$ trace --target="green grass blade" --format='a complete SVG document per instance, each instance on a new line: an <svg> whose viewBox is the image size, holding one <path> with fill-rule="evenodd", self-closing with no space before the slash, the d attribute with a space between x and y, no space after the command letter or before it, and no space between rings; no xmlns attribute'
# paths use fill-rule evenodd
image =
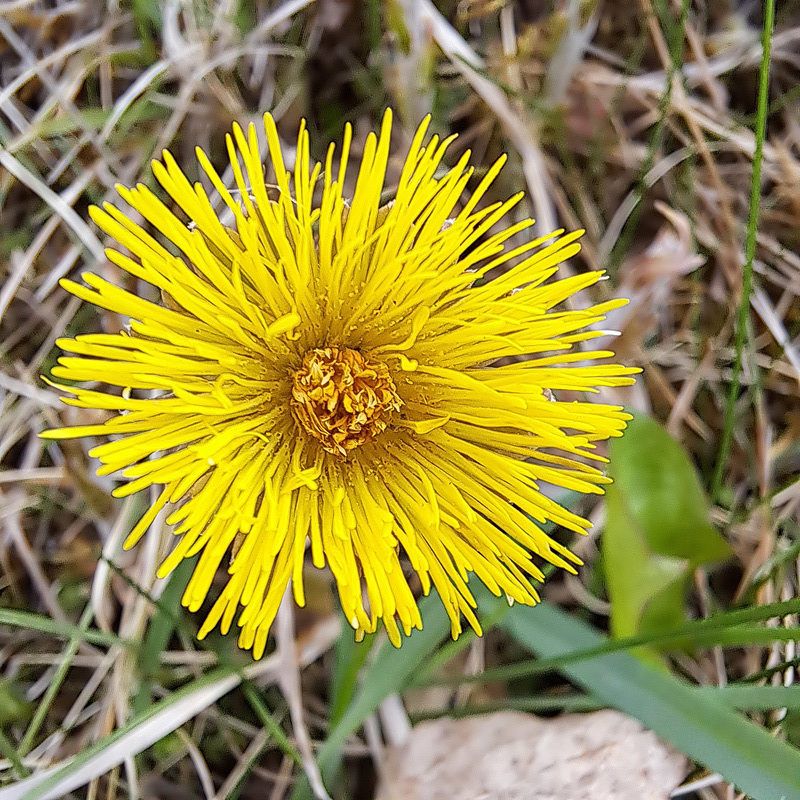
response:
<svg viewBox="0 0 800 800"><path fill-rule="evenodd" d="M138 673L143 679L150 679L156 672L160 664L160 660L181 620L181 598L192 572L195 560L182 562L169 577L167 585L161 595L158 603L154 602L155 612L147 627L137 659ZM144 592L148 600L152 603L152 598Z"/></svg>
<svg viewBox="0 0 800 800"><path fill-rule="evenodd" d="M762 38L762 57L760 66L755 134L755 148L753 160L749 214L745 247L745 261L742 282L742 288L736 322L735 351L732 376L725 409L723 430L715 469L712 480L711 495L712 502L716 502L719 498L733 438L736 402L739 391L753 280L753 274L759 213L761 202L761 175L769 96L769 76L771 45L775 11L775 0L766 0Z"/></svg>
<svg viewBox="0 0 800 800"><path fill-rule="evenodd" d="M571 680L610 705L630 715L693 759L721 775L755 800L800 800L800 752L781 741L715 699L625 653L610 653L588 661L564 665L560 670ZM601 646L606 640L604 636L586 624L547 604L532 608L517 606L506 615L503 625L514 638L541 657L556 661L561 657L576 650Z"/></svg>
<svg viewBox="0 0 800 800"><path fill-rule="evenodd" d="M299 753L268 709L261 697L258 689L251 681L245 680L242 684L242 690L244 695L254 712L270 735L276 742L283 752L299 767L302 763L302 759Z"/></svg>
<svg viewBox="0 0 800 800"><path fill-rule="evenodd" d="M330 691L330 725L335 727L343 716L355 693L359 674L367 659L375 641L375 634L367 636L363 642L356 642L350 627L344 618L344 614L340 614L343 620L342 633L337 640L334 650L334 660Z"/></svg>
<svg viewBox="0 0 800 800"><path fill-rule="evenodd" d="M766 711L784 708L796 710L800 710L800 685L782 686L758 686L733 684L722 687L716 687L706 686L693 688L697 693L722 702L731 708L750 711Z"/></svg>
<svg viewBox="0 0 800 800"><path fill-rule="evenodd" d="M523 697L509 697L500 701L469 704L450 709L437 708L412 712L410 716L413 723L442 717L459 718L512 709L527 712L537 713L558 711L581 712L597 710L609 706L592 695L574 692L566 694L562 693ZM746 711L768 711L780 709L800 710L800 685L782 686L755 686L736 684L731 684L722 687L710 686L689 687L692 691L705 696L730 708Z"/></svg>
<svg viewBox="0 0 800 800"><path fill-rule="evenodd" d="M125 756L137 754L176 729L240 683L240 677L226 668L220 666L171 694L163 700L150 706L145 712L135 715L130 721L96 743L80 752L66 762L41 771L32 776L0 790L0 800L57 800L121 763Z"/></svg>
<svg viewBox="0 0 800 800"><path fill-rule="evenodd" d="M38 731L44 723L51 706L55 700L75 657L94 615L91 605L87 606L76 629L72 634L70 640L63 654L60 662L41 700L36 706L36 710L17 751L20 757L26 756L32 748Z"/></svg>
<svg viewBox="0 0 800 800"><path fill-rule="evenodd" d="M705 619L691 620L667 630L647 633L616 639L605 638L598 644L576 650L553 659L543 658L527 660L485 671L477 675L430 679L429 664L438 663L438 653L434 655L414 680L415 686L444 685L457 685L468 682L507 681L559 669L566 664L590 660L606 654L625 651L644 646L663 651L694 647L735 646L758 644L770 644L777 641L792 641L800 638L797 628L771 628L750 624L800 612L800 597L791 600L715 614ZM492 615L507 609L507 605L487 595L481 606L484 619L493 619ZM496 621L503 617L501 612Z"/></svg>
<svg viewBox="0 0 800 800"><path fill-rule="evenodd" d="M0 609L0 626L7 626L27 629L67 639L75 638L79 641L99 646L114 646L131 647L132 643L128 642L113 634L91 629L82 629L80 625L74 625L55 620L35 613L11 609Z"/></svg>
<svg viewBox="0 0 800 800"><path fill-rule="evenodd" d="M412 677L418 672L449 633L450 623L438 595L432 595L419 602L420 612L425 621L423 631L416 630L403 641L402 648L396 649L386 640L374 659L365 668L362 674L360 688L336 724L332 727L326 740L319 751L317 759L324 782L329 791L341 763L343 746L347 738L361 726L366 717L373 713L387 696L401 691L410 685ZM311 800L312 795L307 780L301 776L293 795L293 800Z"/></svg>
<svg viewBox="0 0 800 800"><path fill-rule="evenodd" d="M135 756L162 739L215 703L222 697L245 682L257 679L275 681L280 664L277 656L273 655L244 668L221 666L213 669L153 704L107 736L63 762L42 770L27 778L0 789L0 800L58 800L117 766L128 756ZM316 647L302 657L303 661L319 657ZM331 643L326 641L325 648Z"/></svg>
<svg viewBox="0 0 800 800"><path fill-rule="evenodd" d="M15 773L21 778L26 777L32 773L23 763L20 755L16 747L8 738L0 728L0 752L10 763Z"/></svg>

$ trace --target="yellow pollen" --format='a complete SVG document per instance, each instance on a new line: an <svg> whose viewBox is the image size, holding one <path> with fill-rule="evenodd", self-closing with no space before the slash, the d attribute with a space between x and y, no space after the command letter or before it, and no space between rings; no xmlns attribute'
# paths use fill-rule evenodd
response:
<svg viewBox="0 0 800 800"><path fill-rule="evenodd" d="M371 441L386 429L392 412L400 409L401 402L386 364L368 358L358 351L346 348L330 347L310 350L305 354L302 364L292 377L292 413L300 428L317 440L326 451L342 457L363 443Z"/></svg>

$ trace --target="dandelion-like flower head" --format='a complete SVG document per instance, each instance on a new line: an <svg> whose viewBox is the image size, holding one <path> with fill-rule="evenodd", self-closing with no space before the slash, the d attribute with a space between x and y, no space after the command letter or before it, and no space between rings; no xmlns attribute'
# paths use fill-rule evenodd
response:
<svg viewBox="0 0 800 800"><path fill-rule="evenodd" d="M161 241L112 205L91 209L92 220L131 254L107 250L109 261L161 291L161 302L144 299L91 273L63 285L80 298L130 318L130 330L60 340L64 355L52 376L120 388L119 392L60 385L73 406L114 411L104 423L47 431L48 438L100 436L103 442L90 451L104 475L119 472L127 479L113 493L121 497L157 484L162 492L130 533L126 545L134 545L164 508L179 540L159 571L163 577L186 557L199 556L182 601L193 612L201 608L221 565L229 575L198 635L239 622L241 646L263 654L271 624L290 580L297 603L304 604L303 569L307 545L313 565L331 569L345 615L361 636L382 620L393 644L422 624L414 593L437 588L457 636L464 618L480 633L468 580L472 573L494 593L528 605L538 600L530 580L543 578L535 557L572 571L577 558L542 530L547 522L581 533L589 524L540 490L540 482L596 494L607 480L589 461L602 461L595 443L621 434L628 416L617 406L554 400L553 392L595 392L597 387L629 384L633 370L609 363L610 351L588 353L575 346L601 334L589 329L623 301L611 301L582 310L555 310L569 297L600 280L601 271L551 281L561 262L577 254L579 233L557 233L513 247L507 243L531 225L530 220L499 227L520 196L478 208L503 163L497 161L462 204L472 174L466 153L453 168L438 176L449 139L427 138L425 121L413 139L391 204L382 201L390 144L391 115L387 111L379 135L369 135L350 201L343 194L351 134L348 126L337 162L331 145L324 166L311 163L308 132L301 127L293 171L287 170L273 118L263 118L277 190L266 185L256 130L235 128L226 143L237 188L230 191L201 149L196 156L230 216L226 226L200 183L191 184L168 152L153 166L155 177L177 206L175 213L145 186L118 189L123 199L162 235Z"/></svg>

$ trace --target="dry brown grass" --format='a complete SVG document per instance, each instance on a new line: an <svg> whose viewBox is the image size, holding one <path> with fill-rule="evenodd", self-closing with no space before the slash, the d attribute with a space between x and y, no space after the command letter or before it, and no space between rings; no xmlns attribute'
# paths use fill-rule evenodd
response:
<svg viewBox="0 0 800 800"><path fill-rule="evenodd" d="M0 786L46 769L100 740L142 710L217 664L243 666L248 660L221 638L201 650L191 636L196 620L181 616L175 592L154 576L170 540L166 529L126 554L120 546L143 500L112 501L110 478L97 478L85 442L46 446L36 435L45 428L92 416L63 406L43 380L56 358L55 339L68 332L117 329L114 316L80 305L57 285L61 277L87 270L113 274L86 207L115 197L115 183L150 182L149 161L168 147L191 174L198 144L218 165L225 162L223 138L234 119L245 124L271 109L289 142L300 118L307 117L318 153L349 119L361 138L388 103L397 109L406 135L427 112L439 131L455 130L481 166L508 149L512 158L497 191L526 190L541 229L586 227L583 252L567 269L609 268L611 279L600 290L632 298L612 324L624 333L615 345L622 361L645 369L637 388L616 398L663 421L690 452L709 487L720 445L734 353L735 314L741 294L758 68L761 56L759 4L720 0L692 3L681 30L679 2L468 0L456 2L351 0L109 2L0 0L0 431L0 606L33 614L24 625L0 627L0 723L4 742ZM731 453L712 514L736 551L737 562L711 577L698 575L695 608L724 607L738 597L759 604L798 595L800 307L800 6L787 1L778 7L752 299ZM250 683L192 691L183 706L186 720L162 719L158 744L142 727L124 742L128 750L75 789L79 797L286 797L296 774L292 755L311 766L311 740L325 735L336 620L327 581L316 580L310 609L294 620L283 611L275 656L249 669ZM679 666L700 683L716 683L796 658L794 643L685 656ZM588 539L581 550L589 565L582 579L553 584L549 597L603 617L609 609L594 577L595 539ZM354 741L348 775L355 797L370 797L367 749ZM294 745L276 746L276 731L291 717ZM144 651L131 651L125 641L145 642ZM777 679L792 681L791 666ZM601 505L587 511L602 520Z"/></svg>

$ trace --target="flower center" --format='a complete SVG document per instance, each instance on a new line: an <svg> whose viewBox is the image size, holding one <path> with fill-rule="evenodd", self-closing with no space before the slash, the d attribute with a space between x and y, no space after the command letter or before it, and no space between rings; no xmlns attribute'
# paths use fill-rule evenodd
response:
<svg viewBox="0 0 800 800"><path fill-rule="evenodd" d="M319 441L326 451L342 457L363 443L371 441L386 428L392 412L398 410L402 404L385 363L371 360L353 349L330 347L310 350L306 353L299 369L293 373L291 407L294 418L304 431Z"/></svg>

